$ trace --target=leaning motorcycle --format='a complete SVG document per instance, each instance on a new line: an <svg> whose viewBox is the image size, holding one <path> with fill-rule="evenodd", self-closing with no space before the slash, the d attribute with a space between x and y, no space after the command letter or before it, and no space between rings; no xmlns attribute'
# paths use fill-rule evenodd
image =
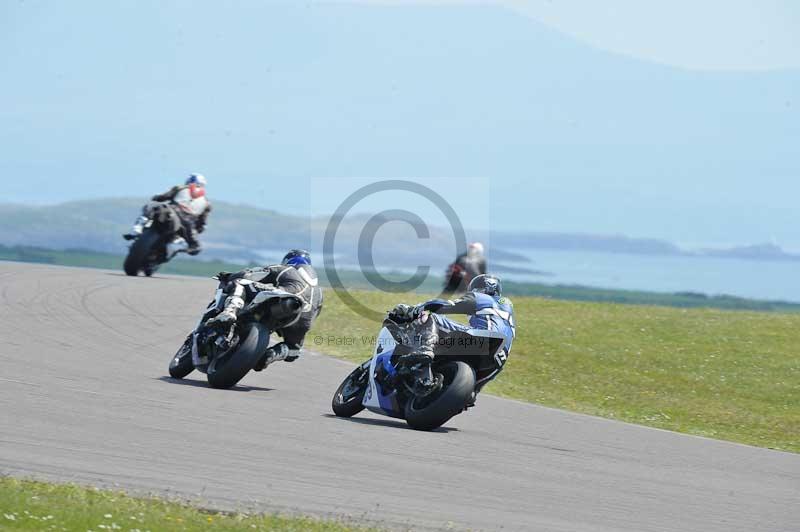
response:
<svg viewBox="0 0 800 532"><path fill-rule="evenodd" d="M387 318L377 339L373 356L348 375L336 391L332 401L333 412L339 417L351 417L366 408L374 413L405 420L410 427L419 430L432 430L444 424L454 416L464 411L472 398L476 382L476 374L495 366L494 357L503 347L505 340L502 334L495 331L474 329L449 335L436 346L434 358L413 355L413 350L408 344L403 324ZM436 384L432 389L421 389L416 380L425 365L429 365Z"/></svg>
<svg viewBox="0 0 800 532"><path fill-rule="evenodd" d="M135 276L142 272L149 277L157 270L160 265L166 263L179 253L186 252L185 241L178 236L182 228L180 219L171 204L164 202L152 202L146 208L148 219L141 234L134 239L131 244L123 266L125 273L130 276Z"/></svg>
<svg viewBox="0 0 800 532"><path fill-rule="evenodd" d="M220 281L215 295L196 327L181 346L169 364L169 373L173 378L182 379L196 369L206 374L209 385L214 388L229 388L234 386L250 371L255 367L267 350L271 332L289 326L299 319L303 305L300 297L277 288L259 292L239 313L237 321L228 325L206 325L209 320L223 310L226 297L223 289L229 279L225 275L214 277Z"/></svg>

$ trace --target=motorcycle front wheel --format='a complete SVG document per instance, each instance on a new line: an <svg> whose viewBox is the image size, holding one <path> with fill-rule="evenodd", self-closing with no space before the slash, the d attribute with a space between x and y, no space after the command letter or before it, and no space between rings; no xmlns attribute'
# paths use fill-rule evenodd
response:
<svg viewBox="0 0 800 532"><path fill-rule="evenodd" d="M332 409L336 416L343 417L351 417L364 409L363 402L369 381L368 370L369 372L369 362L364 365L360 366L350 373L340 385L333 396L332 403Z"/></svg>
<svg viewBox="0 0 800 532"><path fill-rule="evenodd" d="M148 258L149 258L160 239L160 235L153 229L146 229L131 245L123 266L125 273L130 276L137 276L139 271L148 267Z"/></svg>
<svg viewBox="0 0 800 532"><path fill-rule="evenodd" d="M176 379L182 379L191 373L194 369L192 358L192 335L190 335L171 360L169 366L169 372L170 376Z"/></svg>

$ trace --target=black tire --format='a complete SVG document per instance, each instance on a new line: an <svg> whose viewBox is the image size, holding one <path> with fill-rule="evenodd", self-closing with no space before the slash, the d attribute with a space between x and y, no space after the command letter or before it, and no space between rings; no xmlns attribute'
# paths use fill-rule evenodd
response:
<svg viewBox="0 0 800 532"><path fill-rule="evenodd" d="M270 337L270 331L258 322L242 326L241 339L235 351L226 355L221 359L212 362L208 367L207 378L209 385L214 388L230 388L237 384L257 363L262 357L268 346Z"/></svg>
<svg viewBox="0 0 800 532"><path fill-rule="evenodd" d="M148 258L151 254L153 249L158 243L160 239L160 235L153 229L147 229L136 239L130 247L123 266L126 274L130 276L137 276L138 272L146 267Z"/></svg>
<svg viewBox="0 0 800 532"><path fill-rule="evenodd" d="M413 398L408 401L405 408L405 417L409 426L417 430L432 430L441 426L454 416L462 412L475 387L475 373L469 365L461 361L455 361L446 363L435 368L435 373L441 373L444 377L443 390L435 392L433 397Z"/></svg>
<svg viewBox="0 0 800 532"><path fill-rule="evenodd" d="M362 411L365 408L362 403L368 386L368 379L369 363L368 363L357 368L347 376L337 389L332 400L332 409L336 416L343 417L351 417Z"/></svg>
<svg viewBox="0 0 800 532"><path fill-rule="evenodd" d="M192 335L190 335L171 360L169 366L169 372L170 376L176 379L182 379L191 373L195 369L192 360Z"/></svg>

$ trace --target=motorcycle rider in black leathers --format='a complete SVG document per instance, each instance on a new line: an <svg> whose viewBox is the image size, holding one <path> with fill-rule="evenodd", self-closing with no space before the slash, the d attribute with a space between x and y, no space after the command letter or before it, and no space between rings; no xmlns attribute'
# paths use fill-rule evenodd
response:
<svg viewBox="0 0 800 532"><path fill-rule="evenodd" d="M263 268L243 270L237 273L221 273L220 278L228 282L224 289L228 295L223 311L209 321L206 325L227 325L237 320L239 312L259 291L277 289L297 295L303 303L299 319L289 326L274 332L283 337L283 341L269 348L254 369L259 372L272 362L280 360L294 362L301 354L305 336L322 309L323 299L322 291L318 284L318 277L312 265L309 253L305 250L293 249L284 256L281 264L267 266Z"/></svg>
<svg viewBox="0 0 800 532"><path fill-rule="evenodd" d="M174 207L174 211L181 223L181 235L187 243L187 254L196 255L202 250L198 238L198 234L204 231L208 215L211 211L211 205L205 194L206 178L199 174L191 174L183 185L176 185L166 192L152 197L151 202L168 202ZM151 207L148 203L142 210L142 214L136 221L131 231L123 236L126 240L133 240L141 234L145 225L151 219Z"/></svg>
<svg viewBox="0 0 800 532"><path fill-rule="evenodd" d="M489 274L476 276L469 284L467 293L459 299L452 301L437 299L414 306L402 304L396 306L389 314L390 318L407 328L406 336L412 338L413 350L410 356L416 357L423 356L434 358L437 343L451 335L466 333L471 329L494 331L501 333L504 339L502 347L494 354L492 363L476 375L476 383L472 398L467 406L473 406L478 392L501 372L507 360L516 334L513 305L508 298L502 296L502 285L498 278ZM437 386L428 365L417 378L422 389ZM469 316L469 326L448 318L443 314L461 314Z"/></svg>

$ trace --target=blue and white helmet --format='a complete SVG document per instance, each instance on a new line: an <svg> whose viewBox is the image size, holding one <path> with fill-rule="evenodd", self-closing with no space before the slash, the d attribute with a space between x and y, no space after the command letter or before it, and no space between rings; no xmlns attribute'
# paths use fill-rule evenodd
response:
<svg viewBox="0 0 800 532"><path fill-rule="evenodd" d="M301 249L292 249L285 255L282 261L282 264L287 265L297 266L302 265L311 265L311 258L309 252L305 250Z"/></svg>
<svg viewBox="0 0 800 532"><path fill-rule="evenodd" d="M186 185L194 185L202 187L205 187L207 182L206 178L201 174L191 173L186 181Z"/></svg>

